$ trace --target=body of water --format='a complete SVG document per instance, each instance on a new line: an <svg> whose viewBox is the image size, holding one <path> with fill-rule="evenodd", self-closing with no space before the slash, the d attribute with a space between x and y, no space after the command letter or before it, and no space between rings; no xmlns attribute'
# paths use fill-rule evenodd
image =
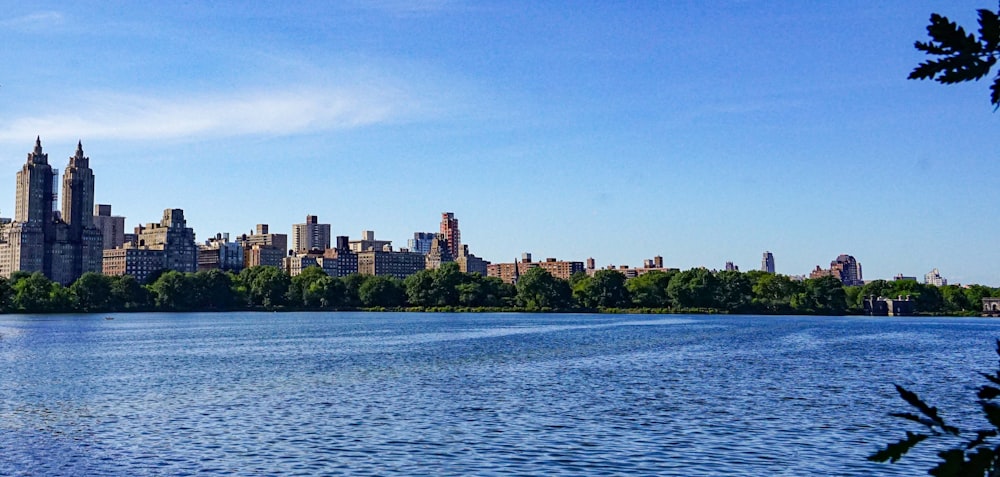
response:
<svg viewBox="0 0 1000 477"><path fill-rule="evenodd" d="M229 313L225 314L121 314L108 321L102 315L0 316L0 475L678 475L915 475L928 470L934 448L894 465L865 462L866 455L912 428L886 413L907 410L891 385L896 382L914 390L964 427L980 426L972 390L983 382L976 372L996 370L995 338L1000 337L1000 321L991 319L636 315L344 313Z"/></svg>

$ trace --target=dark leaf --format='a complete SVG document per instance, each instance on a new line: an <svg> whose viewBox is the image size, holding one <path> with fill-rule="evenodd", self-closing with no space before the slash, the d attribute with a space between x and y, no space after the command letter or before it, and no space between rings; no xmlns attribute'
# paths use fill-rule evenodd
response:
<svg viewBox="0 0 1000 477"><path fill-rule="evenodd" d="M991 382L995 384L1000 385L1000 375L995 374L979 373L982 376Z"/></svg>
<svg viewBox="0 0 1000 477"><path fill-rule="evenodd" d="M927 435L918 433L906 432L907 437L895 443L888 444L886 448L878 451L866 457L869 461L880 462L896 462L914 446L928 437Z"/></svg>
<svg viewBox="0 0 1000 477"><path fill-rule="evenodd" d="M979 9L979 21L980 27L979 31L981 41L984 42L986 49L990 51L995 51L1000 45L1000 20L997 13L986 9Z"/></svg>
<svg viewBox="0 0 1000 477"><path fill-rule="evenodd" d="M938 455L942 460L937 466L928 471L929 474L939 477L956 477L964 475L963 468L965 461L964 451L958 449L950 449L950 450L939 452Z"/></svg>
<svg viewBox="0 0 1000 477"><path fill-rule="evenodd" d="M919 423L932 429L937 425L937 423L928 419L922 417L918 415L910 413L890 413L889 415L893 417L897 417Z"/></svg>
<svg viewBox="0 0 1000 477"><path fill-rule="evenodd" d="M968 443L966 447L967 449L971 449L984 443L988 437L994 437L998 434L996 430L981 430L977 432L977 437Z"/></svg>
<svg viewBox="0 0 1000 477"><path fill-rule="evenodd" d="M975 475L979 476L986 475L996 458L994 450L986 447L981 447L974 452L970 453L968 461L962 470L962 475Z"/></svg>
<svg viewBox="0 0 1000 477"><path fill-rule="evenodd" d="M990 88L991 90L991 103L995 105L995 109L1000 107L1000 74L999 72Z"/></svg>
<svg viewBox="0 0 1000 477"><path fill-rule="evenodd" d="M992 402L983 402L981 405L983 411L988 421L996 428L1000 428L1000 405Z"/></svg>
<svg viewBox="0 0 1000 477"><path fill-rule="evenodd" d="M902 399L918 410L924 415L943 428L947 427L942 419L937 415L937 408L929 406L920 399L917 394L913 393L898 385L895 386Z"/></svg>
<svg viewBox="0 0 1000 477"><path fill-rule="evenodd" d="M990 400L995 398L1000 395L1000 389L993 386L985 385L978 390L977 396L979 399Z"/></svg>
<svg viewBox="0 0 1000 477"><path fill-rule="evenodd" d="M909 74L908 79L932 79L940 72L945 69L940 62L935 60L930 60L921 63Z"/></svg>

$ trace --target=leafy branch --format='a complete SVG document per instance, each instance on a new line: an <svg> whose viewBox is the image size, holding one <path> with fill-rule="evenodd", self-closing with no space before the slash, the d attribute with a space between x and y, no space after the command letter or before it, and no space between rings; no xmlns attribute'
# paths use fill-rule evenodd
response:
<svg viewBox="0 0 1000 477"><path fill-rule="evenodd" d="M868 460L879 462L897 462L913 447L928 439L939 440L944 439L954 443L947 449L937 453L940 460L936 466L929 470L929 474L940 477L988 476L1000 477L1000 445L995 438L1000 434L1000 403L995 401L1000 395L1000 370L993 374L980 373L990 382L978 388L977 401L984 416L992 428L969 431L965 435L974 434L974 437L962 437L963 431L949 424L940 416L936 407L929 406L914 393L898 385L894 386L901 397L918 413L890 413L891 416L920 424L924 429L919 432L906 431L906 436L898 441L892 443L868 456ZM1000 340L997 340L997 352L1000 357Z"/></svg>
<svg viewBox="0 0 1000 477"><path fill-rule="evenodd" d="M946 85L981 79L987 75L1000 57L1000 13L985 9L979 9L979 37L971 33L967 33L963 27L943 16L935 13L931 15L927 29L930 40L926 42L916 41L915 48L937 58L922 62L909 74L908 79L931 79ZM1000 73L998 73L990 87L991 93L991 103L995 106L995 110L1000 107Z"/></svg>

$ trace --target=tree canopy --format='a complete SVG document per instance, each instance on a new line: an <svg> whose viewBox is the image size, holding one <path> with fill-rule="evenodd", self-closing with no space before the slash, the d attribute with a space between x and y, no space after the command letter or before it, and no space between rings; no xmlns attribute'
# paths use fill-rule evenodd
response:
<svg viewBox="0 0 1000 477"><path fill-rule="evenodd" d="M979 9L979 20L978 37L972 33L967 33L963 27L943 16L936 13L932 14L927 29L930 40L925 42L915 41L915 48L935 58L922 62L909 74L908 79L930 79L943 84L951 84L982 79L988 75L1000 56L1000 9L996 12L986 9ZM990 99L995 109L1000 108L1000 72L992 79Z"/></svg>

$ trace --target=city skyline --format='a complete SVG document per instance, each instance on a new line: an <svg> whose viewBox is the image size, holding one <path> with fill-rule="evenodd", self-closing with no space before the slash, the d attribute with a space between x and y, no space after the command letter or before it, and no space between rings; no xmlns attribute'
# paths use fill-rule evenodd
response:
<svg viewBox="0 0 1000 477"><path fill-rule="evenodd" d="M984 180L1000 172L992 142L1000 118L990 107L985 83L951 86L905 80L907 72L924 58L911 44L924 38L929 13L939 12L967 26L974 24L975 9L995 7L989 2L856 2L825 5L728 1L711 2L641 3L629 9L594 3L566 6L529 4L486 5L440 2L346 2L335 6L305 2L279 7L238 7L234 4L134 7L85 2L72 5L9 5L0 21L1 58L11 68L0 79L0 167L13 174L38 134L55 157L68 156L82 138L97 178L95 203L112 204L128 229L157 219L165 208L180 208L201 242L217 233L246 233L262 222L285 234L307 214L320 216L336 237L370 229L400 245L416 231L434 231L440 211L453 211L474 254L501 263L528 251L536 256L638 266L649 256L663 255L666 267L718 267L728 259L743 270L756 269L763 250L774 252L779 274L801 275L845 252L864 262L866 279L923 274L936 268L952 283L1000 285L994 209L1000 197ZM13 216L14 182L0 180L0 215Z"/></svg>

